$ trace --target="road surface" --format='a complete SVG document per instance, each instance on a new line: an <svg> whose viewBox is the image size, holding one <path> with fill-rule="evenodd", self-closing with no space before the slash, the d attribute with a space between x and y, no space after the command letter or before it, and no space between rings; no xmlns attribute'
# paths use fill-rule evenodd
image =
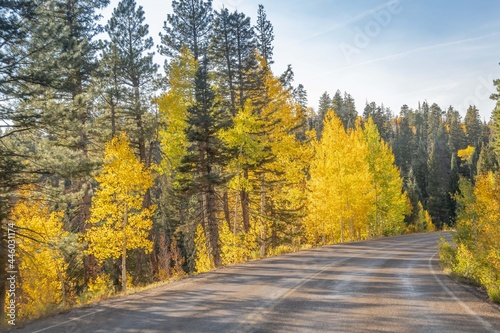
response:
<svg viewBox="0 0 500 333"><path fill-rule="evenodd" d="M74 310L69 313L33 323L13 331L38 333L137 332L151 333L160 332L369 332L500 332L500 308L487 302L474 288L456 284L439 270L437 252L438 233L396 237L324 247L287 255L242 264L117 299L109 300L88 308Z"/></svg>

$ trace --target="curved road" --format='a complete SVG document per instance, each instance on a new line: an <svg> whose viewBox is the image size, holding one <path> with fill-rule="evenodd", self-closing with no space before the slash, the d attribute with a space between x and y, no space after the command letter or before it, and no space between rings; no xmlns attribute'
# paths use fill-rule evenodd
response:
<svg viewBox="0 0 500 333"><path fill-rule="evenodd" d="M93 332L340 332L500 332L500 308L489 303L471 287L460 286L443 274L438 265L436 252L439 233L395 237L330 246L238 265L132 295L103 302L90 308L78 309L66 314L30 324L14 332L84 333Z"/></svg>

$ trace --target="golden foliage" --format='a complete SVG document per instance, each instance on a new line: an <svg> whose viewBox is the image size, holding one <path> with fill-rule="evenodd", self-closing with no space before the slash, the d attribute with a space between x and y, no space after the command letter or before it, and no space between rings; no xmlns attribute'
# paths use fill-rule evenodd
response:
<svg viewBox="0 0 500 333"><path fill-rule="evenodd" d="M88 245L87 254L92 254L100 261L110 258L118 258L123 255L124 245L127 250L142 248L147 252L151 251L152 243L148 238L152 223L151 217L155 207L145 209L142 207L144 194L153 184L153 178L150 170L145 167L135 155L125 134L121 133L110 141L105 147L104 167L100 174L95 177L100 184L93 197L91 213L89 221L92 225L87 231L84 238Z"/></svg>
<svg viewBox="0 0 500 333"><path fill-rule="evenodd" d="M222 265L229 265L238 263L243 262L251 258L251 249L256 247L256 244L249 239L253 238L251 232L247 233L241 232L234 234L230 229L226 222L222 222L219 227L219 233L221 245L222 259Z"/></svg>
<svg viewBox="0 0 500 333"><path fill-rule="evenodd" d="M21 198L13 208L11 212L11 218L19 231L17 238L17 250L19 260L18 269L20 276L20 288L21 292L18 301L18 318L22 320L34 318L42 315L47 311L64 302L64 283L66 276L67 265L65 261L61 241L70 234L63 230L63 212L51 212L43 197L36 197L30 188L26 188L20 192Z"/></svg>
<svg viewBox="0 0 500 333"><path fill-rule="evenodd" d="M463 178L460 179L460 185L461 195L456 198L460 206L457 225L457 234L455 238L456 247L452 253L452 259L448 259L448 263L455 273L475 281L484 285L491 299L500 303L500 178L500 174L488 173L479 175L473 188L471 182Z"/></svg>
<svg viewBox="0 0 500 333"><path fill-rule="evenodd" d="M311 162L310 171L308 206L309 213L305 221L306 238L313 244L329 244L357 239L366 238L368 219L372 209L373 195L372 186L373 178L365 159L368 154L368 147L361 138L359 132L353 131L346 133L340 119L330 110L325 118L322 141L312 143L316 155Z"/></svg>
<svg viewBox="0 0 500 333"><path fill-rule="evenodd" d="M188 147L188 142L186 137L188 109L194 102L194 78L198 67L195 59L188 49L184 47L181 52L178 59L175 59L171 64L169 80L169 91L156 99L159 109L160 127L158 132L161 150L164 157L160 166L161 171L169 176L180 166L182 157L185 155Z"/></svg>
<svg viewBox="0 0 500 333"><path fill-rule="evenodd" d="M475 151L475 147L471 146L468 146L468 147L464 149L458 150L457 155L459 158L470 163Z"/></svg>
<svg viewBox="0 0 500 333"><path fill-rule="evenodd" d="M195 242L196 257L195 264L197 273L207 272L214 269L215 265L212 257L209 253L207 245L207 242L205 234L204 229L201 224L198 224L196 231Z"/></svg>

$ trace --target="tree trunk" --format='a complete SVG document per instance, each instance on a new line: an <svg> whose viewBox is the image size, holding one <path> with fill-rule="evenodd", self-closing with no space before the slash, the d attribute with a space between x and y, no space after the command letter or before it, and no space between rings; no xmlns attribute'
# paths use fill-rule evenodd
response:
<svg viewBox="0 0 500 333"><path fill-rule="evenodd" d="M127 285L126 264L127 243L126 234L126 229L128 222L128 206L129 205L125 204L125 210L123 226L123 230L124 238L122 250L122 288L123 292L127 293Z"/></svg>
<svg viewBox="0 0 500 333"><path fill-rule="evenodd" d="M224 217L229 227L231 223L230 217L230 213L229 202L228 191L229 190L225 189L223 195L223 203Z"/></svg>
<svg viewBox="0 0 500 333"><path fill-rule="evenodd" d="M215 267L222 267L222 262L219 243L220 243L219 238L218 220L216 214L216 201L215 190L214 185L209 185L208 200L208 206L209 210L208 212L208 216L210 227L209 231L210 235L211 251L214 262Z"/></svg>
<svg viewBox="0 0 500 333"><path fill-rule="evenodd" d="M266 231L265 210L265 202L266 198L265 187L265 175L264 172L261 176L261 205L260 209L261 221L260 242L260 255L261 257L265 257L266 253L266 243L265 245L266 237Z"/></svg>
<svg viewBox="0 0 500 333"><path fill-rule="evenodd" d="M241 205L242 211L243 226L245 233L248 233L250 229L250 224L249 203L249 194L246 190L242 189L240 192ZM243 177L244 175L245 180L248 180L248 171L246 168L244 171Z"/></svg>

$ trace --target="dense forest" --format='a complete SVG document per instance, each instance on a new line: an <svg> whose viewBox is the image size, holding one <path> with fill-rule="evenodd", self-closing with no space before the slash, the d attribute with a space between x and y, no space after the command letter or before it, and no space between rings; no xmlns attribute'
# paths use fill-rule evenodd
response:
<svg viewBox="0 0 500 333"><path fill-rule="evenodd" d="M481 120L476 106L470 106L463 118L452 106L445 108L423 101L414 109L404 104L398 112L372 102L358 110L352 96L339 90L323 93L316 109L308 107L306 87L295 83L291 65L281 74L272 73L274 30L263 6L258 6L254 23L245 13L213 9L211 0L172 0L173 14L166 15L160 45L155 46L149 34L143 9L133 0L121 0L108 22L100 26L99 10L108 6L108 0L0 0L0 113L2 121L0 136L0 217L1 221L0 272L0 304L10 304L8 272L15 272L17 316L24 320L120 291L248 260L327 244L454 227L458 228L457 247L447 246L448 260L455 270L498 291L500 281L498 167L499 148L495 144L500 108L488 124ZM156 48L165 61L162 69L152 60Z"/></svg>

